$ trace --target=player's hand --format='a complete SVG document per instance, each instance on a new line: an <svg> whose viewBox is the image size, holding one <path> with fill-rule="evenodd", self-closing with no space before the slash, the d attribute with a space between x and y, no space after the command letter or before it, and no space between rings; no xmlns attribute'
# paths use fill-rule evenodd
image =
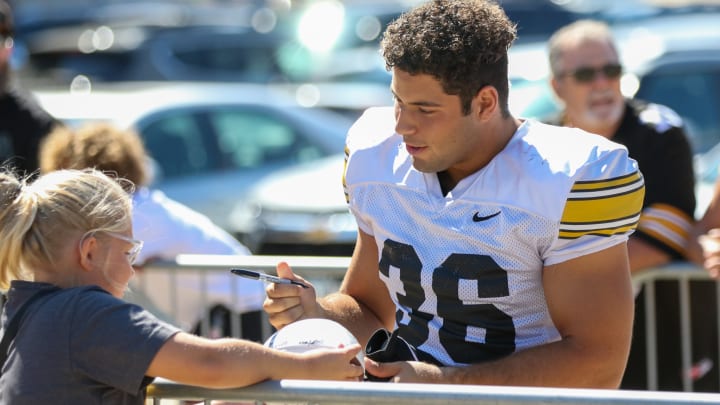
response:
<svg viewBox="0 0 720 405"><path fill-rule="evenodd" d="M263 308L268 315L270 323L278 330L285 326L300 319L313 318L323 318L321 309L316 300L316 292L313 285L309 282L301 277L294 274L289 265L285 262L279 262L276 268L279 277L295 280L305 284L308 288L296 285L286 284L270 283L266 288L266 292L267 296L263 304Z"/></svg>
<svg viewBox="0 0 720 405"><path fill-rule="evenodd" d="M365 357L364 364L366 371L374 376L381 378L390 378L390 382L401 383L445 383L443 369L433 364L415 361L405 361L380 363Z"/></svg>
<svg viewBox="0 0 720 405"><path fill-rule="evenodd" d="M716 228L708 231L708 233L700 236L698 240L703 250L704 261L703 264L711 277L716 279L720 277L720 229Z"/></svg>

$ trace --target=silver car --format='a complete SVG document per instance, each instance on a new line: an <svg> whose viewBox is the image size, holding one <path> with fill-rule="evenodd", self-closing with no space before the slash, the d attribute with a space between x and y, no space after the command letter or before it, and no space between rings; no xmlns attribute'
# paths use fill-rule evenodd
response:
<svg viewBox="0 0 720 405"><path fill-rule="evenodd" d="M231 227L236 236L256 254L282 254L344 256L351 255L357 234L357 225L346 204L341 181L345 154L338 154L320 160L278 171L255 185L244 200L238 202L231 214Z"/></svg>
<svg viewBox="0 0 720 405"><path fill-rule="evenodd" d="M264 85L213 83L165 83L124 85L109 89L70 93L66 91L39 91L35 93L43 106L56 117L71 124L92 120L110 121L118 125L137 129L156 164L153 187L161 190L170 197L204 214L221 227L229 229L229 215L235 205L252 185L274 171L342 152L346 133L351 124L349 118L322 109L302 107L287 90Z"/></svg>

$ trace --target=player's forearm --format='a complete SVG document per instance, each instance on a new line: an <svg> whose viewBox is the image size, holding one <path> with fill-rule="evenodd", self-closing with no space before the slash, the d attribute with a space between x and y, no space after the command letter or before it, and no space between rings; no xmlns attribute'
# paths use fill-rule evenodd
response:
<svg viewBox="0 0 720 405"><path fill-rule="evenodd" d="M355 336L363 347L374 331L383 327L389 328L393 327L384 325L374 313L351 296L341 293L333 293L319 300L320 305L324 312L324 317L339 322L355 335Z"/></svg>
<svg viewBox="0 0 720 405"><path fill-rule="evenodd" d="M617 388L620 384L627 360L630 342L610 342L606 345L589 346L580 342L575 342L571 337L561 341L525 350L495 361L463 367L447 367L442 370L445 383L495 385L595 388Z"/></svg>

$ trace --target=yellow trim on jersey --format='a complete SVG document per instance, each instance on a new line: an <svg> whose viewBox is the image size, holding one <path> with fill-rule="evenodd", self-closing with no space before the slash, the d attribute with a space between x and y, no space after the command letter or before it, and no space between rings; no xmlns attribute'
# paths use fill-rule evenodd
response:
<svg viewBox="0 0 720 405"><path fill-rule="evenodd" d="M637 171L624 176L609 179L593 181L579 181L574 184L569 194L560 223L559 235L560 239L574 239L586 235L609 236L631 232L636 228L639 221L644 197L644 182L641 174Z"/></svg>
<svg viewBox="0 0 720 405"><path fill-rule="evenodd" d="M641 179L642 177L639 172L634 172L627 175L611 179L588 181L577 181L573 186L571 193L580 191L599 190L609 188L620 187L634 183Z"/></svg>
<svg viewBox="0 0 720 405"><path fill-rule="evenodd" d="M692 225L692 218L684 212L676 207L666 204L654 204L644 209L640 219L638 229L670 247L681 254L685 254L685 248L690 232Z"/></svg>
<svg viewBox="0 0 720 405"><path fill-rule="evenodd" d="M345 156L342 175L342 184L346 203L349 203L349 194L347 190L347 186L346 177L347 167L350 151L348 146L346 145L344 149Z"/></svg>

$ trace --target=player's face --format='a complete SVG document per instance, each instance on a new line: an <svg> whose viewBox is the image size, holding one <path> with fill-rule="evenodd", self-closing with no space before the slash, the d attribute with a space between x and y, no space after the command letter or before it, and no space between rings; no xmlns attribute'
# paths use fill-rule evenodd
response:
<svg viewBox="0 0 720 405"><path fill-rule="evenodd" d="M459 96L446 94L439 81L432 76L424 74L412 75L394 67L391 87L395 100L396 132L402 136L408 153L412 158L414 167L421 172L455 171L468 174L476 170L472 163L474 157L478 155L478 142L483 138L477 135L471 115L463 115Z"/></svg>
<svg viewBox="0 0 720 405"><path fill-rule="evenodd" d="M566 107L567 117L572 125L590 131L608 135L612 134L619 123L624 110L624 102L620 87L620 72L606 73L601 68L619 64L618 57L612 47L605 42L591 41L585 41L574 46L569 46L563 53L560 63L560 69L563 75L556 78L553 84L557 94L564 102ZM584 68L586 72L594 70L594 74L578 77L572 73Z"/></svg>

